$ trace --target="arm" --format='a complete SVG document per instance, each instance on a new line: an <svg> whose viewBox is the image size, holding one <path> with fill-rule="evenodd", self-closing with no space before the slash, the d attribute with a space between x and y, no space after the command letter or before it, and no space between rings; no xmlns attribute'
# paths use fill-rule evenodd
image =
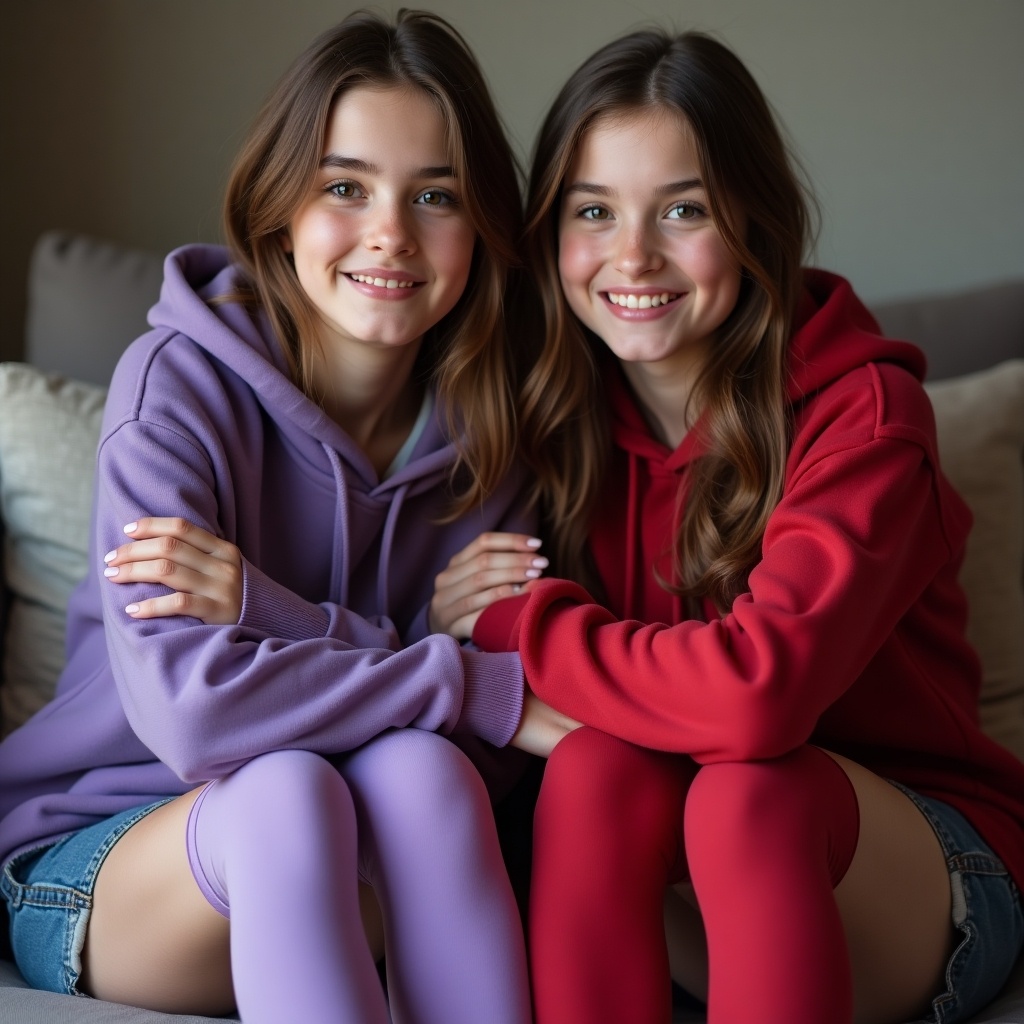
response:
<svg viewBox="0 0 1024 1024"><path fill-rule="evenodd" d="M497 659L459 646L450 636L433 636L403 650L391 624L377 626L336 604L307 602L243 560L243 609L236 625L209 626L182 615L141 620L124 615L123 606L159 596L162 591L148 584L102 587L109 656L126 712L139 737L180 776L188 781L217 777L264 750L298 747L327 753L351 749L389 727L410 725L443 733L462 728L503 746L519 724L523 680L517 656ZM101 445L95 525L98 551L113 549L124 536L122 527L159 503L160 510L192 521L208 533L218 534L220 505L208 455L188 436L163 426L131 420L117 427Z"/></svg>
<svg viewBox="0 0 1024 1024"><path fill-rule="evenodd" d="M529 596L496 606L481 617L473 638L487 650L518 642L529 686L543 700L569 716L644 746L688 753L703 762L774 757L807 741L823 712L850 687L951 552L938 506L935 474L926 450L914 441L880 437L851 448L828 452L803 466L774 513L763 541L763 559L749 577L749 590L720 621L686 621L672 626L617 620L577 586L563 581L540 581Z"/></svg>

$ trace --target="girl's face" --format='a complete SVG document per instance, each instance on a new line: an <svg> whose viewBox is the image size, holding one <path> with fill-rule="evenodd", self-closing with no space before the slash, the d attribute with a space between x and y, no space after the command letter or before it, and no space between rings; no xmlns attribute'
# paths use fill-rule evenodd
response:
<svg viewBox="0 0 1024 1024"><path fill-rule="evenodd" d="M698 159L687 121L675 111L656 108L600 118L583 138L565 180L559 226L559 273L565 297L576 316L605 342L618 358L638 371L657 370L660 376L673 377L677 371L687 380L703 364L717 330L735 306L740 286L740 271L710 215Z"/></svg>
<svg viewBox="0 0 1024 1024"><path fill-rule="evenodd" d="M319 312L325 326L324 340L329 344L397 348L417 341L452 309L464 291L470 271L476 233L460 201L460 187L446 152L443 118L429 97L417 90L398 87L357 86L347 90L335 102L330 115L322 157L312 189L293 218L282 241L292 254L298 281Z"/></svg>

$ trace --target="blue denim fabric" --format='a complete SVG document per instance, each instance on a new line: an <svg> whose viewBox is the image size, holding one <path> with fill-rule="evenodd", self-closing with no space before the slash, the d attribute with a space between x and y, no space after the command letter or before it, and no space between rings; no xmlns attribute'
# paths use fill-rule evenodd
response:
<svg viewBox="0 0 1024 1024"><path fill-rule="evenodd" d="M894 782L915 803L929 821L939 840L946 857L951 882L953 923L962 936L945 969L946 990L932 1001L932 1012L923 1020L937 1024L952 1024L969 1019L996 997L1008 978L1024 946L1024 909L1019 891L1002 862L960 813L941 801L925 797Z"/></svg>
<svg viewBox="0 0 1024 1024"><path fill-rule="evenodd" d="M116 842L136 823L167 800L127 810L63 838L50 845L21 853L5 863L0 874L0 893L6 902L10 920L10 934L15 960L26 981L34 988L66 994L83 995L77 990L86 929L92 908L94 885L101 865Z"/></svg>

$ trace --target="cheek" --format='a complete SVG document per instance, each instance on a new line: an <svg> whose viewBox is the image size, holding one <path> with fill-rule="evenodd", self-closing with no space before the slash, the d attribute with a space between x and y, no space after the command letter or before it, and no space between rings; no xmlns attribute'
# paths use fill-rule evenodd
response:
<svg viewBox="0 0 1024 1024"><path fill-rule="evenodd" d="M476 242L476 232L470 224L461 221L454 222L438 235L437 239L438 269L443 269L445 276L451 278L453 284L458 282L460 289L464 287L470 273Z"/></svg>
<svg viewBox="0 0 1024 1024"><path fill-rule="evenodd" d="M710 298L718 305L724 306L730 312L738 296L741 277L740 270L732 255L720 238L716 237L696 247L691 254L689 265L691 278L699 285L708 290Z"/></svg>
<svg viewBox="0 0 1024 1024"><path fill-rule="evenodd" d="M294 219L289 229L291 248L297 264L323 256L330 257L338 246L344 244L345 226L341 219L324 216L318 216L310 212L304 216Z"/></svg>
<svg viewBox="0 0 1024 1024"><path fill-rule="evenodd" d="M558 270L563 289L570 298L574 289L587 288L599 262L592 241L571 232L565 232L560 239L558 257Z"/></svg>

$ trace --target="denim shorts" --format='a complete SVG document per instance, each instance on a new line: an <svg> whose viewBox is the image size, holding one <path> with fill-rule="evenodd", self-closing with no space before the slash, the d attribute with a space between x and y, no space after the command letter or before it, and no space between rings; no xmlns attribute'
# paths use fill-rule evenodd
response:
<svg viewBox="0 0 1024 1024"><path fill-rule="evenodd" d="M922 796L894 782L919 808L935 831L945 855L950 876L952 897L952 921L961 936L945 969L945 990L933 1000L931 1013L923 1020L937 1024L954 1024L968 1019L993 1000L1006 982L1024 946L1024 913L1020 892L1001 861L959 812L942 801Z"/></svg>
<svg viewBox="0 0 1024 1024"><path fill-rule="evenodd" d="M82 968L81 955L92 906L95 882L101 866L116 842L136 823L168 800L161 800L144 806L129 809L60 839L53 844L21 853L6 862L0 874L0 893L6 902L10 920L10 938L16 963L27 983L34 988L65 994L84 995L77 988Z"/></svg>

